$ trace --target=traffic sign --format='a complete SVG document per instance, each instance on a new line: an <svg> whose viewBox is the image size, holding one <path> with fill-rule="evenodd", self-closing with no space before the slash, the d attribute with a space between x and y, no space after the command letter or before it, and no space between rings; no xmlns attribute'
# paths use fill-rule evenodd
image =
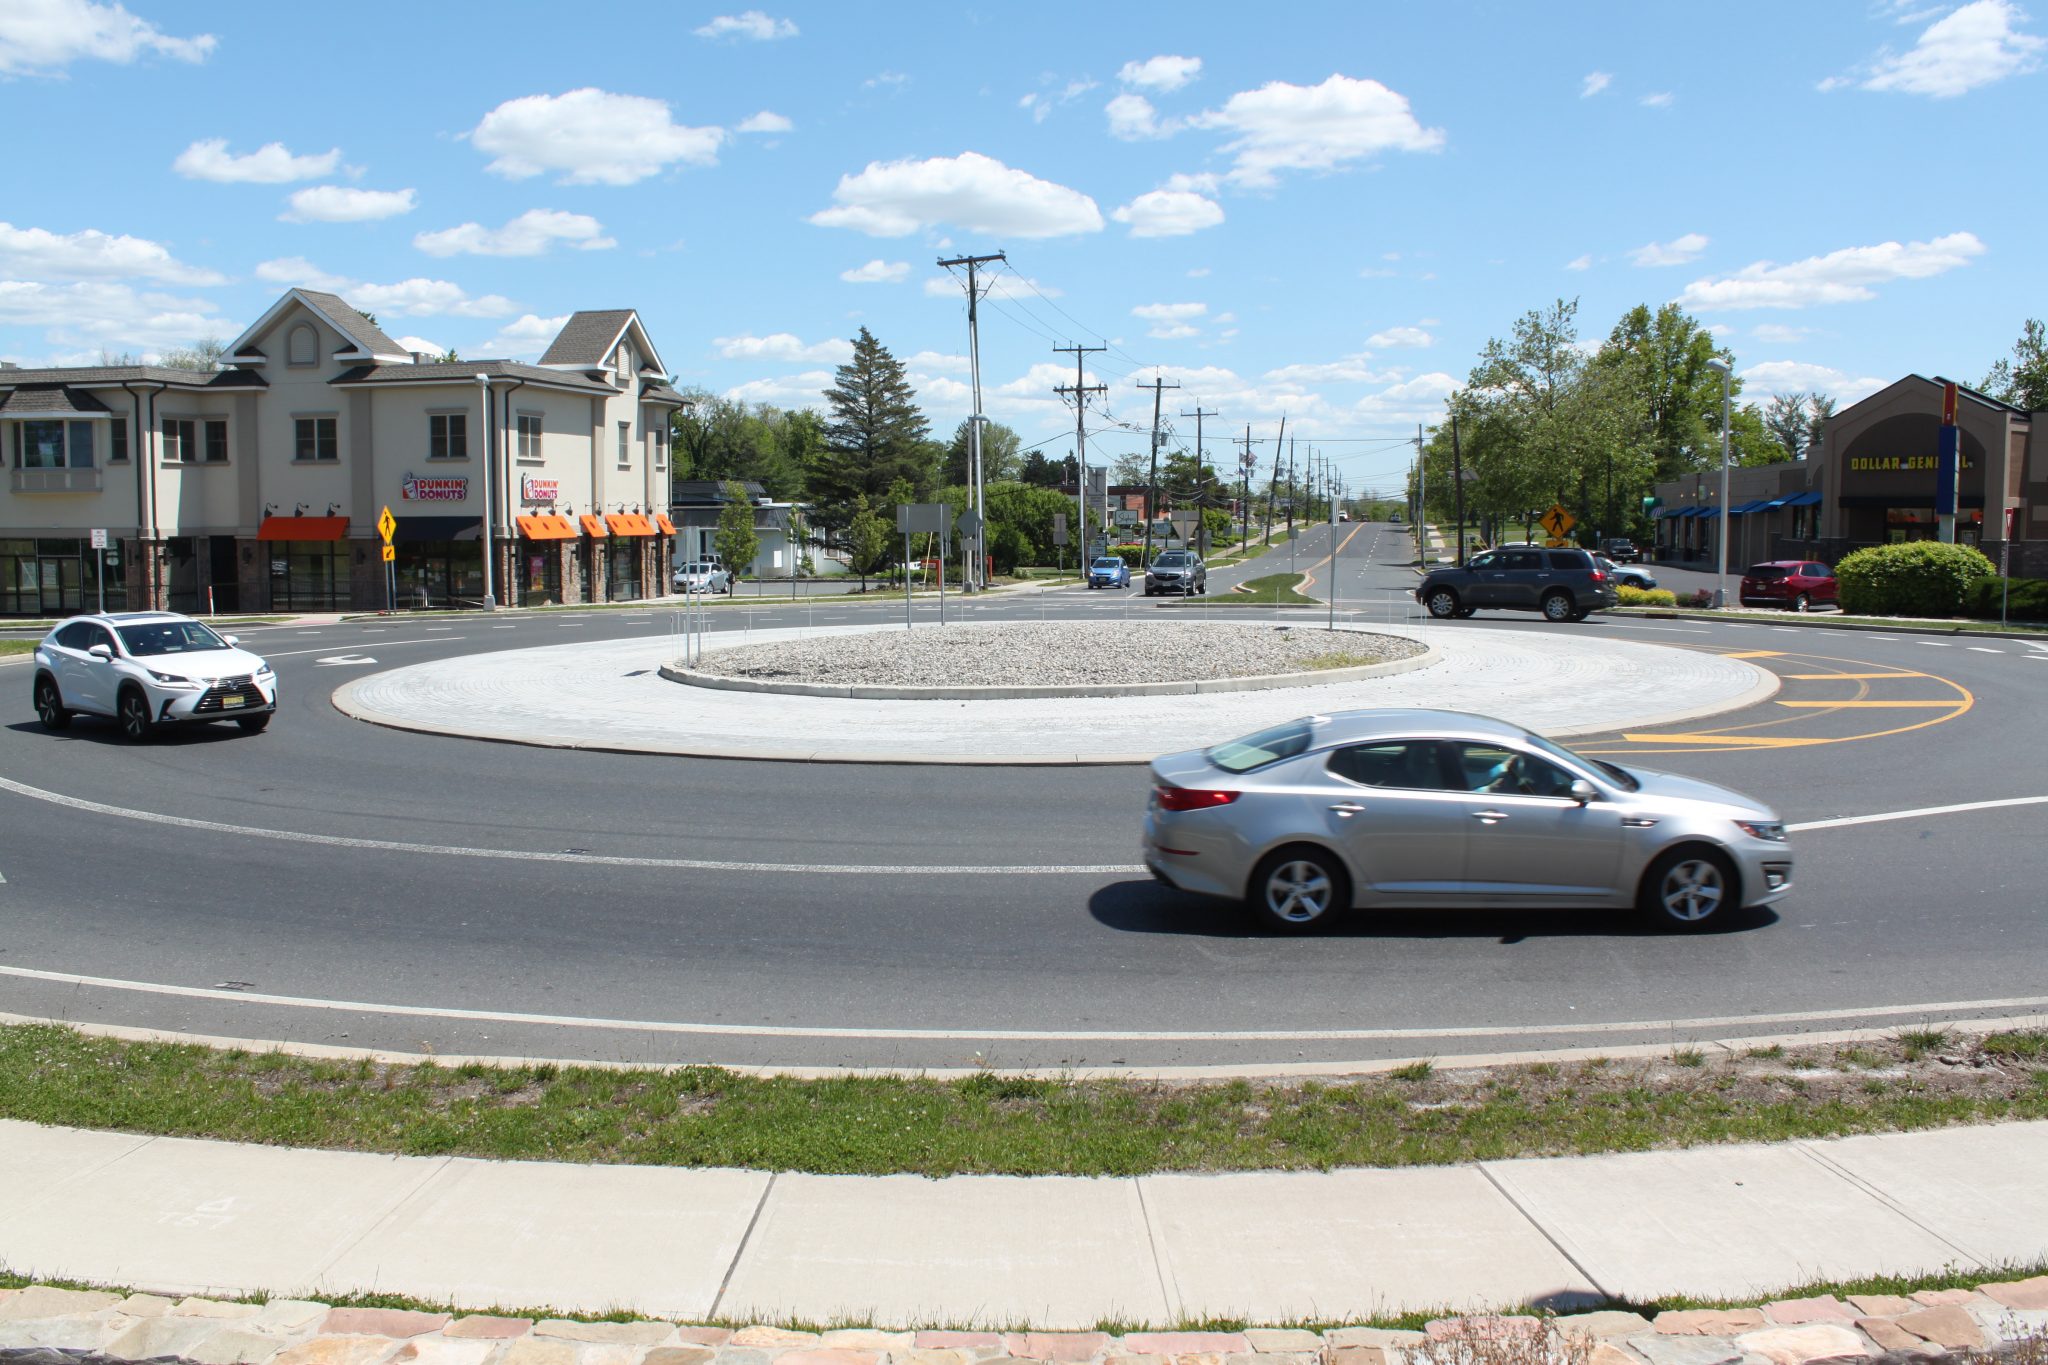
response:
<svg viewBox="0 0 2048 1365"><path fill-rule="evenodd" d="M108 549L108 532L105 528L91 529L90 536L90 547L98 550Z"/></svg>
<svg viewBox="0 0 2048 1365"><path fill-rule="evenodd" d="M1562 542L1576 523L1576 518L1560 505L1555 504L1539 519L1539 523L1547 531L1553 540Z"/></svg>
<svg viewBox="0 0 2048 1365"><path fill-rule="evenodd" d="M959 533L970 538L976 536L982 528L983 519L978 512L970 508L960 514L956 522Z"/></svg>
<svg viewBox="0 0 2048 1365"><path fill-rule="evenodd" d="M1069 543L1069 534L1068 519L1065 513L1054 514L1052 536L1054 545L1062 547Z"/></svg>
<svg viewBox="0 0 2048 1365"><path fill-rule="evenodd" d="M387 504L382 509L376 525L386 547L390 546L396 526L396 520ZM385 559L389 560L391 556L387 554Z"/></svg>
<svg viewBox="0 0 2048 1365"><path fill-rule="evenodd" d="M391 563L395 561L395 547L389 544L382 545L382 560L386 563Z"/></svg>

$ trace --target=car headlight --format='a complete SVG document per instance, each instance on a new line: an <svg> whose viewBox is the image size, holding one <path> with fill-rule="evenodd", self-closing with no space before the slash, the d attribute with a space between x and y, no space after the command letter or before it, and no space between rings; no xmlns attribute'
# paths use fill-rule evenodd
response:
<svg viewBox="0 0 2048 1365"><path fill-rule="evenodd" d="M275 678L274 669L266 662L259 667L254 676L258 678Z"/></svg>
<svg viewBox="0 0 2048 1365"><path fill-rule="evenodd" d="M1786 836L1782 822L1775 821L1765 822L1736 820L1735 825L1744 832L1757 839L1775 842L1785 842Z"/></svg>
<svg viewBox="0 0 2048 1365"><path fill-rule="evenodd" d="M179 689L196 689L202 685L187 677L162 673L152 670L146 670L154 681L163 687Z"/></svg>

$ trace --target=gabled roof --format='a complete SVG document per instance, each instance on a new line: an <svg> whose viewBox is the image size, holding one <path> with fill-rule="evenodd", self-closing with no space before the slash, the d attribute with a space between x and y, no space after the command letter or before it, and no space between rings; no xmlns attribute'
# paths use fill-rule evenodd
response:
<svg viewBox="0 0 2048 1365"><path fill-rule="evenodd" d="M1938 376L1932 378L1914 372L1855 403L1840 409L1829 418L1831 423L1852 413L1861 407L1907 384L1918 383L1938 391L1948 381ZM2028 418L2031 414L2027 409L2007 403L1957 381L1958 397L1997 411Z"/></svg>
<svg viewBox="0 0 2048 1365"><path fill-rule="evenodd" d="M0 417L52 417L104 415L111 411L106 404L91 393L62 384L38 384L0 392Z"/></svg>
<svg viewBox="0 0 2048 1365"><path fill-rule="evenodd" d="M610 368L610 357L621 339L630 330L643 361L651 362L651 368L664 375L666 370L635 311L630 309L580 311L571 315L540 360L541 366L568 369L591 369ZM639 369L646 371L650 366L644 363Z"/></svg>
<svg viewBox="0 0 2048 1365"><path fill-rule="evenodd" d="M354 350L339 353L336 358L345 360L410 361L410 352L386 334L372 321L337 295L295 287L283 296L226 349L229 356L254 354L246 349L253 340L267 330L294 304L305 307L352 343Z"/></svg>
<svg viewBox="0 0 2048 1365"><path fill-rule="evenodd" d="M358 365L334 377L329 384L339 386L362 384L462 384L473 387L477 375L519 380L529 383L608 396L617 392L611 385L573 373L506 360L478 360L470 361L376 364Z"/></svg>

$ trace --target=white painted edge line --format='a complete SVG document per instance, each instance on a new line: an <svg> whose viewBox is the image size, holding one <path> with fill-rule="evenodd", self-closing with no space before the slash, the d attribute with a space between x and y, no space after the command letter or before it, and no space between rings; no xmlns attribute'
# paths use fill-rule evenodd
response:
<svg viewBox="0 0 2048 1365"><path fill-rule="evenodd" d="M1792 833L1895 821L1932 816L1964 813L1993 809L2043 804L2048 804L2048 796L2028 796L1845 817L1789 824L1785 828Z"/></svg>
<svg viewBox="0 0 2048 1365"><path fill-rule="evenodd" d="M389 1016L679 1035L889 1041L1004 1041L1134 1043L1334 1042L1609 1035L1620 1033L1659 1032L1680 1035L1706 1030L1902 1016L1924 1016L1993 1010L2039 1010L2048 1006L2048 997L2027 997L1763 1014L1591 1023L1525 1025L1279 1030L1068 1030L904 1028L845 1026L760 1025L631 1019L397 1004L283 995L91 976L26 967L0 966L0 976L62 985L240 1004Z"/></svg>

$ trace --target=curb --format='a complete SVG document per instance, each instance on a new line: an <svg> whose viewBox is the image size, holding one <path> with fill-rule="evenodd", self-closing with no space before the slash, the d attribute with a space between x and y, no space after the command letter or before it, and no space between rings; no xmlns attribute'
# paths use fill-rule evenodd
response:
<svg viewBox="0 0 2048 1365"><path fill-rule="evenodd" d="M1680 619L1743 625L1765 623L1793 628L1887 634L1935 635L1954 637L2048 643L2048 631L2015 633L2010 630L1972 630L1959 626L1910 621L1896 625L1843 621L1793 613L1773 614L1732 615L1711 610L1691 611L1649 607L1616 607L1603 614L1655 619Z"/></svg>

